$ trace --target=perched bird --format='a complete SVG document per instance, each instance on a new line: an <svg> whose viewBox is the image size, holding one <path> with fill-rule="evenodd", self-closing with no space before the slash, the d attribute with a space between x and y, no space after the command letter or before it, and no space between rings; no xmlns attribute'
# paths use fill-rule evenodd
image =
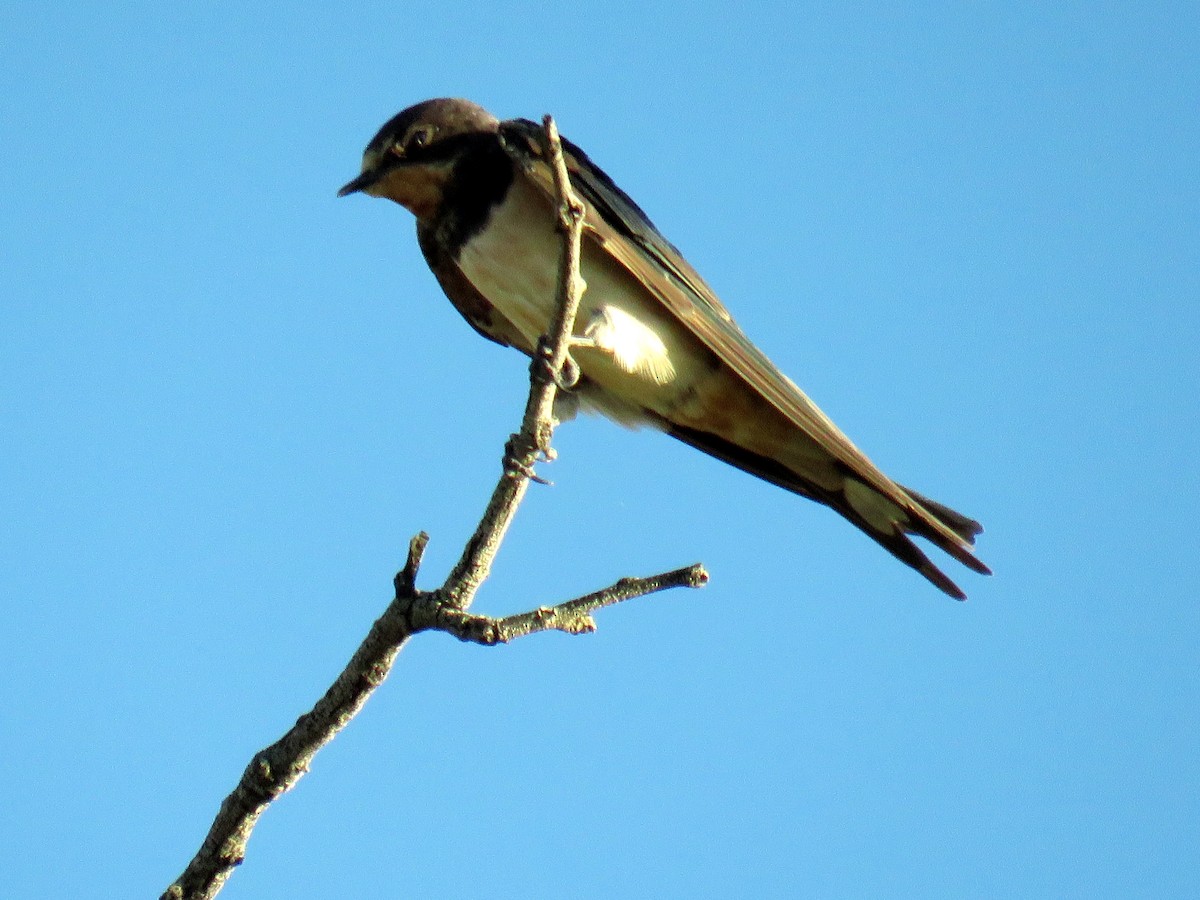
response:
<svg viewBox="0 0 1200 900"><path fill-rule="evenodd" d="M571 353L580 378L572 393L579 403L626 425L648 425L762 479L831 507L950 596L965 600L965 595L908 537L919 535L978 573L990 571L971 551L980 524L888 478L745 336L706 283L627 195L577 147L564 139L563 149L573 187L586 206L581 272L585 285ZM472 326L487 339L532 354L555 313L557 274L561 248L553 174L542 153L541 126L527 120L499 121L482 107L463 99L434 99L412 106L385 123L365 149L360 175L339 190L339 197L358 192L395 201L415 214L419 246L448 299Z"/></svg>

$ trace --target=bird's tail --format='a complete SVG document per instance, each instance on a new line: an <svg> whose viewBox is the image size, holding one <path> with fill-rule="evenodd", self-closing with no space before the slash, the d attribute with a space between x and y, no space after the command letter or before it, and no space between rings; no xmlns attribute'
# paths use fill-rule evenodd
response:
<svg viewBox="0 0 1200 900"><path fill-rule="evenodd" d="M847 467L841 470L840 489L830 489L804 476L776 459L760 455L715 435L672 424L666 428L670 435L712 456L764 480L826 505L839 513L899 560L912 567L942 591L959 601L967 598L964 592L932 562L912 540L910 534L923 538L975 572L991 575L990 569L971 552L976 536L984 530L979 522L917 492L893 482L890 496L870 486L855 472Z"/></svg>
<svg viewBox="0 0 1200 900"><path fill-rule="evenodd" d="M967 599L961 589L930 561L923 551L912 542L908 535L915 534L926 539L955 559L977 573L990 575L992 570L972 553L976 536L983 532L983 526L977 521L902 485L895 485L908 496L923 515L909 515L907 523L896 522L891 535L881 534L877 528L865 528L868 534L897 557L913 567L947 594L960 600Z"/></svg>

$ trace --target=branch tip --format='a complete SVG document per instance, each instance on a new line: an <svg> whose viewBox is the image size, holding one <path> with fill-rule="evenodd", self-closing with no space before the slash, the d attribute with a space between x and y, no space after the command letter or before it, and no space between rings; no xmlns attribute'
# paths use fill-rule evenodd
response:
<svg viewBox="0 0 1200 900"><path fill-rule="evenodd" d="M410 540L407 558L404 567L394 578L394 585L397 598L408 595L415 591L415 584L425 550L430 539L428 533L421 531Z"/></svg>

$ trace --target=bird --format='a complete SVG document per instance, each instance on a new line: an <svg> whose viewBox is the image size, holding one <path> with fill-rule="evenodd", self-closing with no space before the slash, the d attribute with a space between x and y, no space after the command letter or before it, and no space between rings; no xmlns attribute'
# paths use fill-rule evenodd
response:
<svg viewBox="0 0 1200 900"><path fill-rule="evenodd" d="M950 597L963 601L967 596L911 539L919 536L978 574L991 572L972 552L980 523L888 478L742 331L714 292L632 199L574 143L560 139L572 187L585 206L580 273L585 288L569 349L575 383L569 394L576 408L599 413L629 427L649 426L760 479L830 507ZM441 288L460 315L483 337L532 357L555 315L562 236L557 229L558 197L542 141L543 126L526 119L500 120L482 107L462 98L434 98L406 108L385 123L365 147L359 175L338 190L338 197L358 193L394 201L415 215L418 245Z"/></svg>

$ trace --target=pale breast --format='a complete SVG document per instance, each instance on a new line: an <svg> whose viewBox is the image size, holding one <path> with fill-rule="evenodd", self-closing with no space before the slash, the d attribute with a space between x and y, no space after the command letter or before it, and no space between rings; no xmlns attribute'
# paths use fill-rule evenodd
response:
<svg viewBox="0 0 1200 900"><path fill-rule="evenodd" d="M501 204L493 208L483 227L468 239L459 250L458 261L459 267L476 288L495 305L500 312L517 326L532 345L546 331L554 309L557 279L556 269L559 240L554 230L548 207L518 178Z"/></svg>
<svg viewBox="0 0 1200 900"><path fill-rule="evenodd" d="M663 415L701 379L711 373L711 356L636 280L593 241L585 237L581 273L586 285L575 327L575 334L596 337L597 348L578 347L571 351L586 376L623 407L645 408ZM542 194L518 177L502 203L493 209L485 225L461 247L457 263L469 280L534 344L548 329L555 307L561 238L554 225L554 212ZM628 422L626 414L613 417Z"/></svg>

